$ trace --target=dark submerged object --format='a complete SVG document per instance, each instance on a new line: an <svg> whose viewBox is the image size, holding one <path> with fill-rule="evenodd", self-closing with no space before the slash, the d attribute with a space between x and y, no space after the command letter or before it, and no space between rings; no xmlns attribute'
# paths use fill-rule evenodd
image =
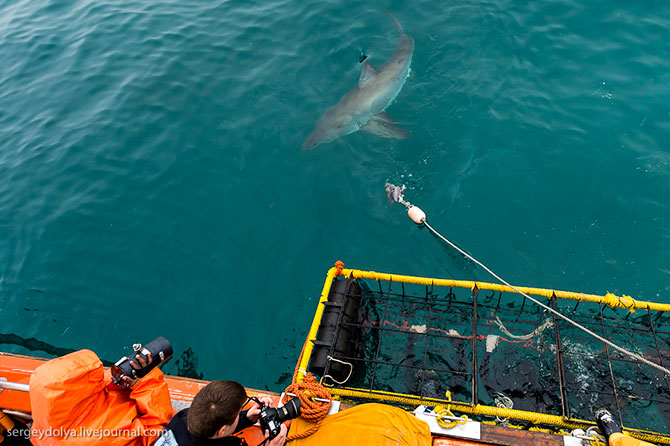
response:
<svg viewBox="0 0 670 446"><path fill-rule="evenodd" d="M345 380L351 369L345 364L328 360L328 356L335 357L352 357L357 335L358 329L345 324L357 324L361 298L361 288L357 283L346 280L336 280L332 284L327 301L323 305L325 306L323 315L314 344L314 349L309 367L310 372L323 376L327 369L327 374L336 380L340 381Z"/></svg>
<svg viewBox="0 0 670 446"><path fill-rule="evenodd" d="M389 204L390 205L404 201L404 191L406 190L406 186L404 184L402 187L396 186L390 183L385 183L385 191Z"/></svg>

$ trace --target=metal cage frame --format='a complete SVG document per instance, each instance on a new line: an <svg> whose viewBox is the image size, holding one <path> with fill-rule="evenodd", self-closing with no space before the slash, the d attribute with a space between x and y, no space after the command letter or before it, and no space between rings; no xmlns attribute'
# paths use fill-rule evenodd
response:
<svg viewBox="0 0 670 446"><path fill-rule="evenodd" d="M606 364L605 371L608 376L607 390L588 390L591 394L608 395L616 402L615 415L623 429L631 435L644 440L670 444L670 435L625 427L620 402L627 400L641 401L666 405L670 409L670 398L649 398L624 392L618 385L612 364L635 361L621 356L599 341L594 341L604 346L604 353L587 353L575 351L565 346L567 323L551 315L534 312L544 318L550 318L553 332L556 370L561 414L550 414L497 407L480 403L478 342L486 336L480 333L481 326L492 325L494 319L484 313L498 314L507 312L516 316L498 322L537 325L538 320L521 319L536 308L526 304L528 299L520 296L511 288L501 285L479 282L424 278L411 276L394 275L335 267L329 271L303 351L296 367L295 381L302 381L308 369L324 308L333 280L348 280L350 284L360 279L376 282L376 286L367 288L362 298L379 303L383 310L381 318L376 322L337 322L343 326L376 333L379 338L373 358L338 356L331 349L329 356L344 362L366 362L372 369L370 383L363 388L336 384L329 384L329 392L335 396L410 405L450 404L454 411L485 417L495 417L518 420L527 424L572 428L585 428L596 423L576 418L570 405L571 397L586 392L570 383L566 371L566 362L575 357L588 357ZM592 318L581 317L578 321L609 339L627 328L650 335L657 353L653 359L663 366L670 361L670 357L661 350L659 336L670 336L670 328L659 327L658 322L665 312L670 310L670 305L635 300L628 296L617 296L609 294L602 296L535 288L519 287L522 292L548 299L549 304L556 310L559 301L572 300L576 302L570 313L576 315L583 301L588 303ZM470 401L453 401L449 399L423 395L423 390L417 395L380 390L376 385L378 367L387 365L418 369L463 376L470 380ZM421 365L393 363L379 359L383 336L394 333L409 333L408 324L404 319L404 312L397 312L408 305L423 305L426 310L425 332L415 334L424 339L423 358L419 358ZM440 369L427 366L427 357L430 338L449 339L449 342L467 344L471 360L469 370ZM470 318L470 328L467 334L454 333L431 326L430 322L456 309ZM406 292L405 284L423 285L425 290L421 295ZM610 307L615 312L625 308L626 314L623 318L606 317L603 313ZM501 308L501 302L513 294L516 301L514 308ZM453 290L469 290L468 301L457 297ZM647 313L643 318L637 317L635 323L630 317L637 308ZM402 325L388 320L387 315L402 315ZM670 390L670 378L662 376L666 385ZM330 361L322 376L329 373ZM646 326L636 323L643 319Z"/></svg>

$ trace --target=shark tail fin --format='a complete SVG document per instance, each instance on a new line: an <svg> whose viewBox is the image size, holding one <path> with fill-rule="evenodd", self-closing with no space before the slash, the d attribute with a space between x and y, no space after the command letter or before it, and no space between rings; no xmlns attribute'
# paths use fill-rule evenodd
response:
<svg viewBox="0 0 670 446"><path fill-rule="evenodd" d="M404 34L404 30L402 26L392 14L385 8L383 8L385 12L389 15L398 31L400 35Z"/></svg>

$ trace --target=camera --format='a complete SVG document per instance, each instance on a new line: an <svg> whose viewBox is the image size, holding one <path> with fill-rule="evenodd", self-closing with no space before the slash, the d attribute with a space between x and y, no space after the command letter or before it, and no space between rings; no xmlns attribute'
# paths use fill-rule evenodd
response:
<svg viewBox="0 0 670 446"><path fill-rule="evenodd" d="M116 385L126 386L122 379L127 376L133 379L141 378L148 374L155 367L170 359L173 354L173 350L169 341L163 337L158 337L145 345L137 344L133 344L133 352L128 355L120 358L111 368L112 379ZM145 366L138 369L133 368L130 362L132 361L139 365L139 363L136 357L138 355L148 362ZM148 354L151 353L151 362L148 361Z"/></svg>
<svg viewBox="0 0 670 446"><path fill-rule="evenodd" d="M281 424L286 421L296 418L300 415L301 402L298 397L294 397L281 407L275 408L267 406L257 399L255 398L251 398L252 400L261 405L261 412L259 416L259 423L263 432L268 431L269 433L268 441L274 439L280 432Z"/></svg>

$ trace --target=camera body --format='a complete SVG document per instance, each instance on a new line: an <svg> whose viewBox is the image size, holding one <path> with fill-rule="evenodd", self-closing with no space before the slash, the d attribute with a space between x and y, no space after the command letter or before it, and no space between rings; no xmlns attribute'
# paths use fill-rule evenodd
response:
<svg viewBox="0 0 670 446"><path fill-rule="evenodd" d="M255 398L251 398L262 406L258 421L262 429L265 433L266 429L269 433L268 441L272 440L280 433L281 425L285 421L296 418L300 415L301 402L299 398L295 397L290 400L283 406L276 408L268 407Z"/></svg>
<svg viewBox="0 0 670 446"><path fill-rule="evenodd" d="M144 377L155 367L170 359L173 354L173 350L169 341L163 337L160 336L143 346L140 344L134 344L132 353L119 359L111 368L112 379L116 385L126 386L122 379L125 375L132 379L136 379ZM133 361L139 365L136 355L138 355L142 358L147 361L147 365L138 369L133 368L130 362ZM151 362L148 361L148 354L151 353Z"/></svg>

